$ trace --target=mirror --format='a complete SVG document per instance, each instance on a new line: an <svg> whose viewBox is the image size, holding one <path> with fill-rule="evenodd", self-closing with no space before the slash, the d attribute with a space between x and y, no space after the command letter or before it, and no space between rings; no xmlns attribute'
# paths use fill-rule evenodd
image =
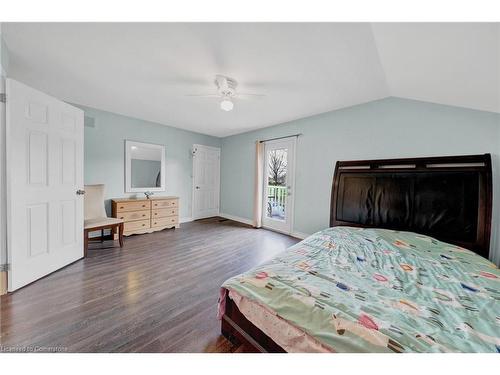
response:
<svg viewBox="0 0 500 375"><path fill-rule="evenodd" d="M130 192L165 191L165 147L161 145L145 143L125 140L125 176L126 182L125 191Z"/></svg>

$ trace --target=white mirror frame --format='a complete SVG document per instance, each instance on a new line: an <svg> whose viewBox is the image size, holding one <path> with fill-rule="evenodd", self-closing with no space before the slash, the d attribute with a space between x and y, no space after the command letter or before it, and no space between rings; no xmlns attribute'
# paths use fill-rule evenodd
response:
<svg viewBox="0 0 500 375"><path fill-rule="evenodd" d="M150 191L155 192L165 191L165 146L157 144L145 143L127 140L125 140L125 192L127 193L146 192ZM131 146L153 148L157 149L161 151L161 166L160 170L161 178L161 187L141 188L136 188L132 187L131 178Z"/></svg>

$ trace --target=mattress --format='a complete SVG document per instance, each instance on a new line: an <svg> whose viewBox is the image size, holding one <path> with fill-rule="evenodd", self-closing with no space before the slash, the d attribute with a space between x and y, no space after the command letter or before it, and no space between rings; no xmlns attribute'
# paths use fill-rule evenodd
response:
<svg viewBox="0 0 500 375"><path fill-rule="evenodd" d="M287 351L372 352L500 352L500 272L494 264L466 249L445 243L429 237L409 232L345 227L334 227L316 233L270 261L250 271L227 280L223 286L247 318Z"/></svg>

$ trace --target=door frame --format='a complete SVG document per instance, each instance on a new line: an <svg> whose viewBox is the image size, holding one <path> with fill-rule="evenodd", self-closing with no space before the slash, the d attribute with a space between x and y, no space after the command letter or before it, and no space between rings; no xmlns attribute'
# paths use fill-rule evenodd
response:
<svg viewBox="0 0 500 375"><path fill-rule="evenodd" d="M217 212L216 216L220 215L220 170L221 170L220 166L221 148L217 147L209 146L198 144L193 144L192 153L192 191L191 212L191 216L192 220L203 219L205 217L195 217L195 200L196 194L195 181L196 165L195 156L197 149L202 148L218 152L219 156L218 168L219 170L217 182L218 204Z"/></svg>
<svg viewBox="0 0 500 375"><path fill-rule="evenodd" d="M264 175L262 181L262 202L263 200L262 209L262 227L266 229L285 234L290 235L294 232L294 222L295 212L294 208L295 204L296 184L296 160L297 140L297 136L293 136L264 142L264 164L263 171ZM287 202L288 206L286 213L290 212L289 221L289 228L283 229L271 227L265 224L267 197L266 189L267 185L267 157L266 146L285 142L290 143L290 149L292 149L292 153L291 157L292 163L291 181L287 181L287 186L291 186L292 194L286 196L290 197ZM288 175L288 168L287 173Z"/></svg>
<svg viewBox="0 0 500 375"><path fill-rule="evenodd" d="M6 185L7 185L6 178L6 104L4 101L0 101L0 295L7 294L8 264L7 241L7 222L6 218L7 210ZM5 99L6 91L6 84L5 73L0 61L0 93Z"/></svg>

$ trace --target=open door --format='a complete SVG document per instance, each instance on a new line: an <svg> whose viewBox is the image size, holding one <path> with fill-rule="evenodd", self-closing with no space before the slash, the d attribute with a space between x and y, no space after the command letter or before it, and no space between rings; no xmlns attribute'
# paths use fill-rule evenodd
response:
<svg viewBox="0 0 500 375"><path fill-rule="evenodd" d="M7 78L6 87L7 101L6 110L7 180L7 245L10 268L8 275L8 290L13 291L83 257L83 166L83 111L14 80Z"/></svg>

